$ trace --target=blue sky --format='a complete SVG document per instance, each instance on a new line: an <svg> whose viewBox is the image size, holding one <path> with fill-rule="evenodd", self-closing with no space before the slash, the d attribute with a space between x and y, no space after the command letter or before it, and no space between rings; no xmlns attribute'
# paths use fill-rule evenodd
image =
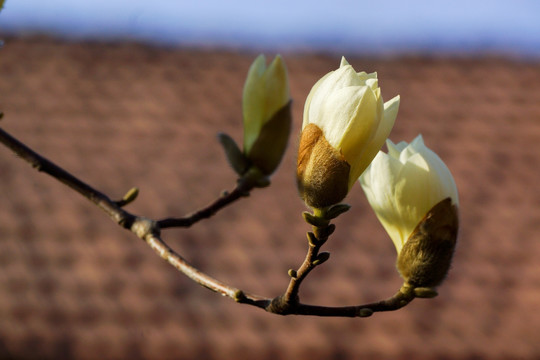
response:
<svg viewBox="0 0 540 360"><path fill-rule="evenodd" d="M171 45L220 46L224 47L289 50L319 49L352 53L461 52L499 53L540 57L540 1L536 0L458 0L441 2L422 0L355 1L349 0L319 1L295 0L252 1L194 0L95 0L91 1L71 0L7 0L3 11L0 15L0 33L46 33L74 39L129 39Z"/></svg>

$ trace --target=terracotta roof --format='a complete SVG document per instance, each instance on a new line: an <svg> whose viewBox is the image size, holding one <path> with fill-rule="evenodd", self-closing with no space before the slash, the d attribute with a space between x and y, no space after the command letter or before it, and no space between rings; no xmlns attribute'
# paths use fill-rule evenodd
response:
<svg viewBox="0 0 540 360"><path fill-rule="evenodd" d="M49 177L39 174L5 149L0 149L0 358L81 359L348 359L536 359L540 357L540 273L538 269L540 221L540 63L496 58L420 57L370 58L350 57L349 61L358 70L377 71L385 100L401 94L401 109L390 139L411 141L419 132L453 172L460 192L461 231L453 268L435 300L416 300L401 311L375 314L369 319L336 319L275 316L221 297L193 283L157 257L145 244L107 219L96 207ZM0 54L0 108L6 113L1 126L38 151L112 197L121 197L132 185L141 188L140 198L128 209L154 219L188 213L213 200L223 189L233 188L235 179L215 138L221 130L241 139L241 94L245 74L256 54L214 50L155 48L132 44L69 43L40 38L8 38ZM254 191L251 196L189 229L165 231L165 239L196 266L226 282L254 293L275 297L287 287L287 268L297 268L305 254L307 225L300 219L304 206L297 196L293 176L297 135L293 136L287 156L268 189ZM354 208L336 221L337 231L325 247L333 256L310 276L300 294L306 302L334 305L351 305L384 298L394 293L401 283L394 266L396 250L372 212L358 185L346 199ZM294 104L294 133L300 128L303 102L315 80L339 65L339 56L304 53L283 54L289 70Z"/></svg>

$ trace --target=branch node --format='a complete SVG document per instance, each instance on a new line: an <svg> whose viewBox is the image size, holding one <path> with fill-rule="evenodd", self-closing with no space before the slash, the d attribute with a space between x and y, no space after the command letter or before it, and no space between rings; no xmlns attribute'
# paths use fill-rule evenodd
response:
<svg viewBox="0 0 540 360"><path fill-rule="evenodd" d="M314 231L315 235L319 240L319 242L323 242L320 244L322 245L330 235L332 235L336 228L337 227L333 224L328 224L327 226L314 228Z"/></svg>
<svg viewBox="0 0 540 360"><path fill-rule="evenodd" d="M135 234L140 238L144 240L148 235L153 234L159 236L159 229L156 222L154 220L142 217L137 217L133 223L130 229Z"/></svg>
<svg viewBox="0 0 540 360"><path fill-rule="evenodd" d="M298 296L291 299L286 298L282 295L272 299L270 303L265 309L268 312L281 315L285 315L294 314L299 302Z"/></svg>

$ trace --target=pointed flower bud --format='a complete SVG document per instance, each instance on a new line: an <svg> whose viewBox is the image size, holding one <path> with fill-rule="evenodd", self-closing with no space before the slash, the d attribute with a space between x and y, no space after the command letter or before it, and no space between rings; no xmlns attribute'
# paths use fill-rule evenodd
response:
<svg viewBox="0 0 540 360"><path fill-rule="evenodd" d="M449 170L442 160L435 153L425 146L421 134L410 144L403 142L396 144L387 139L388 155L380 151L369 167L360 178L361 185L373 210L393 241L398 253L398 269L403 277L410 283L418 287L422 286L429 287L438 285L444 278L449 268L455 245L458 227L458 196L456 184Z"/></svg>
<svg viewBox="0 0 540 360"><path fill-rule="evenodd" d="M267 68L264 55L260 55L253 63L249 70L244 87L243 94L244 144L244 153L248 159L266 175L270 175L277 167L284 153L287 144L291 126L290 97L287 71L281 56L277 56Z"/></svg>
<svg viewBox="0 0 540 360"><path fill-rule="evenodd" d="M367 167L384 143L392 128L399 108L399 95L384 104L376 73L356 72L343 57L340 68L327 74L314 85L306 100L304 111L303 129L300 141L297 178L301 196L309 206L317 208L330 206L342 200L358 178Z"/></svg>

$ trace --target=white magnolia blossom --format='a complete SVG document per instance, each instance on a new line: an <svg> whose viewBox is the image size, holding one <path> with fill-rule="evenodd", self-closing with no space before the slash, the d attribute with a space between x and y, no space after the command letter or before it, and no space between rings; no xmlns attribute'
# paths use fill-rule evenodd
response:
<svg viewBox="0 0 540 360"><path fill-rule="evenodd" d="M244 152L248 154L258 137L264 125L282 108L290 102L290 96L287 72L283 59L278 55L267 68L264 55L259 55L250 67L243 90L243 108L244 130Z"/></svg>
<svg viewBox="0 0 540 360"><path fill-rule="evenodd" d="M376 73L356 72L346 59L342 58L340 68L327 74L314 85L307 98L304 109L303 129L309 124L315 124L320 128L329 144L340 152L351 167L348 184L349 190L378 152L392 129L399 107L400 98L398 95L384 104L379 86Z"/></svg>
<svg viewBox="0 0 540 360"><path fill-rule="evenodd" d="M425 146L421 134L409 144L402 142L395 144L387 139L388 154L380 151L368 168L360 178L360 182L370 204L378 218L393 241L399 253L412 232L423 218L436 204L447 198L451 198L453 204L458 206L458 194L456 185L450 171L438 155Z"/></svg>

